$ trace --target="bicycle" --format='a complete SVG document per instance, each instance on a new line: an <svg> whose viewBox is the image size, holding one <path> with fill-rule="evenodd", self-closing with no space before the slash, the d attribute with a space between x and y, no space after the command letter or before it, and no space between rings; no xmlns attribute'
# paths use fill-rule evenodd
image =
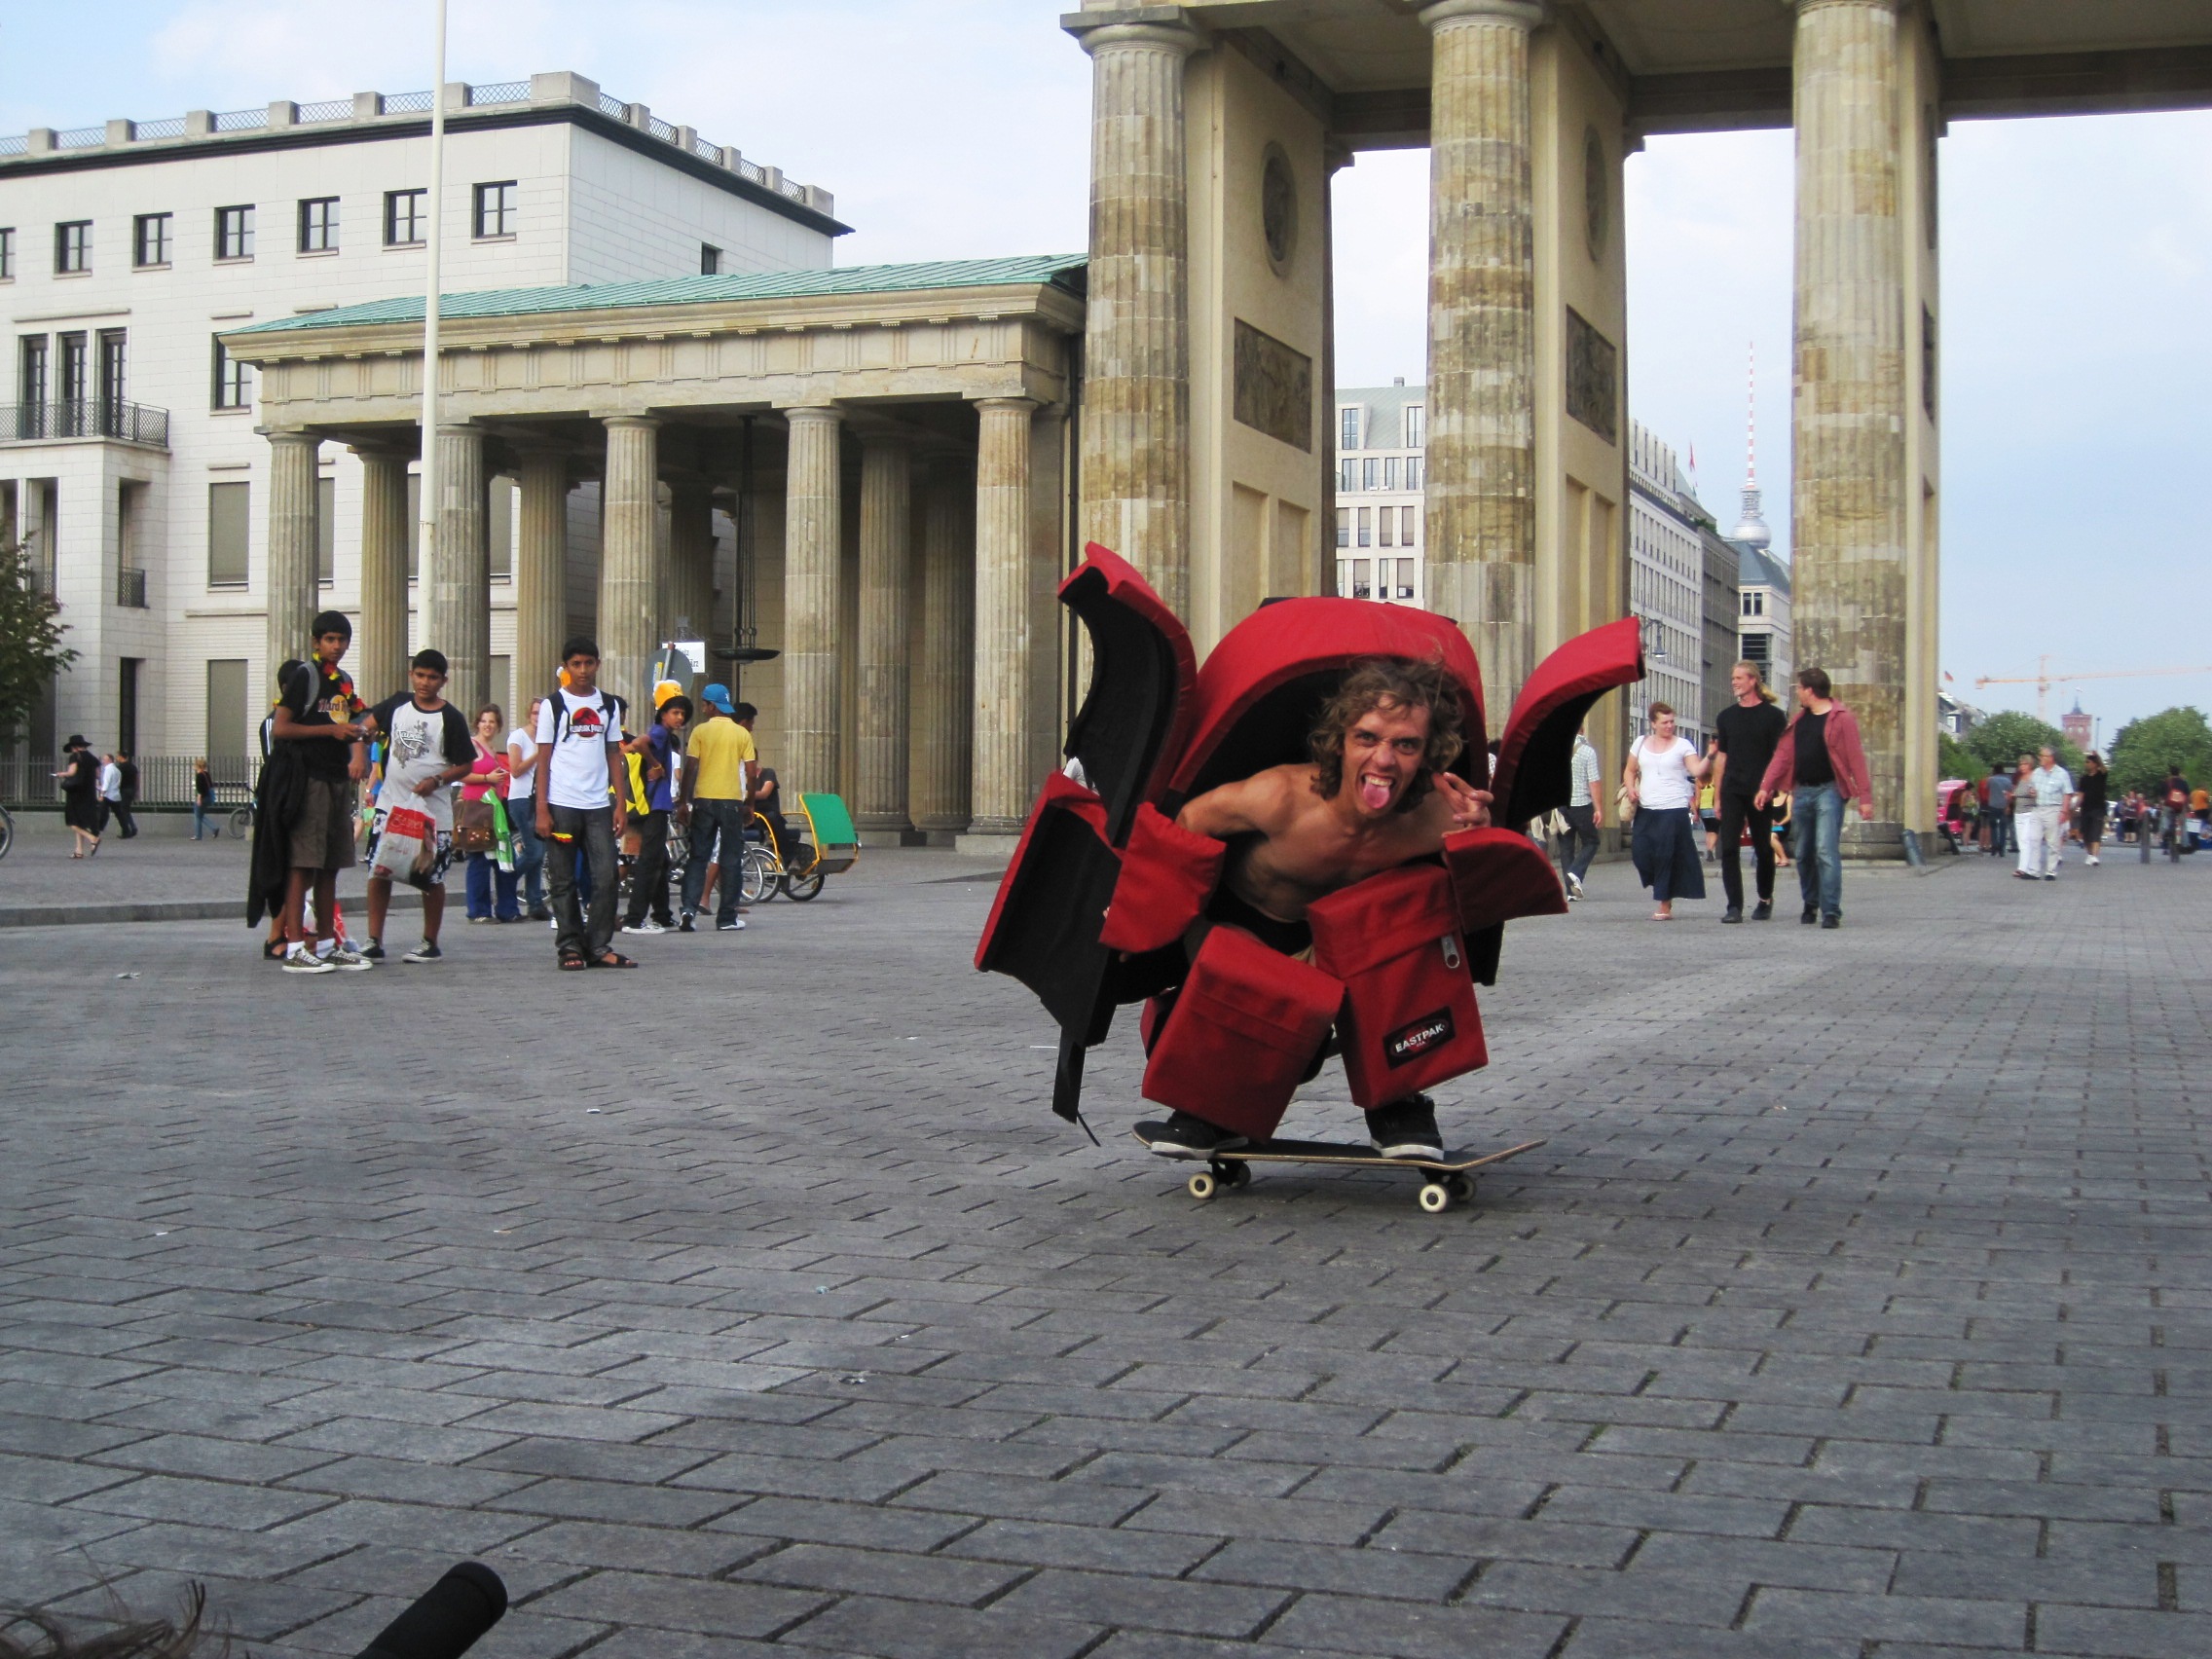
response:
<svg viewBox="0 0 2212 1659"><path fill-rule="evenodd" d="M248 837L252 827L254 814L253 802L248 801L233 809L228 816L227 822L230 832L235 838L243 839Z"/></svg>
<svg viewBox="0 0 2212 1659"><path fill-rule="evenodd" d="M0 859L4 859L12 848L15 835L15 822L11 813L4 806L0 806Z"/></svg>

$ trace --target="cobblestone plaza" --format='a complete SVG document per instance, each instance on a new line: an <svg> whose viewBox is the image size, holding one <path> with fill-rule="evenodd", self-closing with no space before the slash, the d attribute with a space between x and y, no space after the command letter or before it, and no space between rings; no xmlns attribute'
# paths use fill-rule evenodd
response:
<svg viewBox="0 0 2212 1659"><path fill-rule="evenodd" d="M1276 1168L1203 1206L1137 1147L1133 1020L1092 1061L1093 1146L1046 1113L1053 1031L1023 989L967 969L991 891L978 864L913 852L871 859L812 906L761 905L744 936L638 940L639 975L558 981L542 929L451 927L445 965L287 980L228 922L19 928L0 934L7 1099L0 1136L0 1598L85 1612L162 1605L191 1576L258 1655L349 1655L454 1559L481 1557L515 1597L481 1659L767 1654L1147 1659L1310 1654L1961 1659L1968 1654L2198 1655L2212 1648L2212 1328L2205 1272L2212 867L2114 863L2031 889L1980 859L1931 877L1851 876L1843 931L1714 926L1716 900L1661 928L1616 865L1570 918L1516 926L1487 1013L1493 1065L1447 1093L1448 1141L1549 1143L1484 1179L1474 1207L1423 1216L1403 1177ZM1295 1133L1352 1127L1333 1073L1294 1112Z"/></svg>

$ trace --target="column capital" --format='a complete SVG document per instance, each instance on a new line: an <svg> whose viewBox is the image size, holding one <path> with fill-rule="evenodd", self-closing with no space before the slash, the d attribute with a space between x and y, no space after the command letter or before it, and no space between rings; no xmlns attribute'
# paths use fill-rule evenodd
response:
<svg viewBox="0 0 2212 1659"><path fill-rule="evenodd" d="M665 424L660 418L645 415L623 413L599 416L600 424L610 429L657 430Z"/></svg>
<svg viewBox="0 0 2212 1659"><path fill-rule="evenodd" d="M846 411L836 404L800 404L784 407L779 410L788 423L794 425L803 422L843 423Z"/></svg>
<svg viewBox="0 0 2212 1659"><path fill-rule="evenodd" d="M1489 20L1532 30L1546 20L1546 0L1428 0L1419 8L1420 19L1431 31L1448 22L1463 20Z"/></svg>
<svg viewBox="0 0 2212 1659"><path fill-rule="evenodd" d="M1871 9L1895 14L1899 8L1899 0L1789 0L1790 8L1799 14L1832 6L1848 6L1862 10Z"/></svg>
<svg viewBox="0 0 2212 1659"><path fill-rule="evenodd" d="M1108 5L1062 15L1061 28L1075 37L1087 53L1094 56L1104 49L1164 50L1185 57L1206 44L1202 36L1192 26L1182 6L1171 4Z"/></svg>
<svg viewBox="0 0 2212 1659"><path fill-rule="evenodd" d="M1038 399L1017 395L991 395L969 399L978 411L1005 410L1016 410L1032 413L1045 406Z"/></svg>
<svg viewBox="0 0 2212 1659"><path fill-rule="evenodd" d="M301 427L278 427L257 426L254 431L266 438L273 446L285 445L297 445L318 448L324 440L322 434L312 429Z"/></svg>

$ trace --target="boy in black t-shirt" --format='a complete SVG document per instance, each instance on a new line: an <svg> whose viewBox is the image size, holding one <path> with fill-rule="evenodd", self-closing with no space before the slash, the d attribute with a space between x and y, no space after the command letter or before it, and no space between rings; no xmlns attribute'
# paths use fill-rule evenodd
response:
<svg viewBox="0 0 2212 1659"><path fill-rule="evenodd" d="M1714 783L1718 811L1718 856L1726 901L1722 923L1740 923L1744 918L1739 845L1748 823L1752 843L1757 902L1752 920L1771 919L1776 862L1771 826L1776 810L1756 804L1760 782L1788 723L1756 664L1741 660L1732 670L1731 682L1736 701L1716 717L1717 768Z"/></svg>
<svg viewBox="0 0 2212 1659"><path fill-rule="evenodd" d="M367 970L373 964L335 940L336 872L352 865L352 788L366 773L365 728L359 720L364 709L350 676L338 666L350 644L351 624L342 612L326 611L313 618L313 657L298 666L284 684L270 726L273 743L297 743L306 784L298 817L282 830L288 835L288 875L284 922L289 946L283 964L286 972L322 974L338 970ZM312 948L305 940L302 904L313 886L316 938Z"/></svg>

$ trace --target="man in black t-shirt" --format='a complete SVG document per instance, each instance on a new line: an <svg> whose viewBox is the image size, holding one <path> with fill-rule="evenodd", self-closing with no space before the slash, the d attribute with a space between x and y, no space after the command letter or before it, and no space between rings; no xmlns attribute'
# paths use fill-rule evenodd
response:
<svg viewBox="0 0 2212 1659"><path fill-rule="evenodd" d="M350 676L339 665L350 643L351 625L343 613L328 610L314 617L314 655L297 667L283 684L270 729L273 743L296 745L305 784L299 815L279 832L288 833L288 876L284 923L289 945L282 965L287 972L308 973L369 969L371 963L335 940L336 873L354 863L352 833L354 786L366 775L364 710ZM312 948L304 937L303 904L311 886L313 893L316 938Z"/></svg>
<svg viewBox="0 0 2212 1659"><path fill-rule="evenodd" d="M1743 891L1738 848L1746 824L1750 825L1753 851L1757 903L1751 919L1763 921L1771 918L1775 869L1771 807L1756 804L1760 783L1788 722L1755 664L1741 660L1732 671L1731 684L1737 700L1716 718L1717 766L1714 782L1719 813L1718 854L1727 904L1721 919L1725 923L1743 922Z"/></svg>

